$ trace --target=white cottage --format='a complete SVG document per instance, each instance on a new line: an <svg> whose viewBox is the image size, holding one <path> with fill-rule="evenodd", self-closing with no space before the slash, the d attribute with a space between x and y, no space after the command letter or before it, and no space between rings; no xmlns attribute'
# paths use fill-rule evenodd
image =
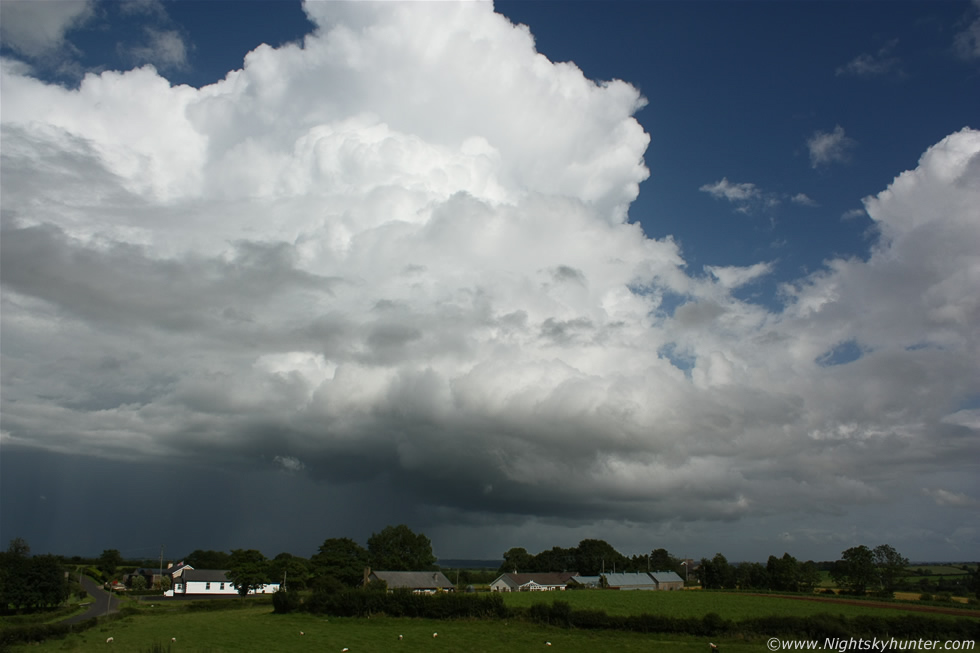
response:
<svg viewBox="0 0 980 653"><path fill-rule="evenodd" d="M173 580L172 589L166 592L165 596L184 596L189 595L212 596L218 595L233 596L239 593L229 577L227 570L201 570L184 567L179 574L174 576ZM268 583L257 589L250 590L249 595L272 593L279 589L280 583Z"/></svg>

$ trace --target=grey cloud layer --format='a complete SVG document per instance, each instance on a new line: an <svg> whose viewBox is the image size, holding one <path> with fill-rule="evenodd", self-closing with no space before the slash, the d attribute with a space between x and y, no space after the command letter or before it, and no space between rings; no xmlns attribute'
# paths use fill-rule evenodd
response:
<svg viewBox="0 0 980 653"><path fill-rule="evenodd" d="M489 5L312 3L306 8L320 28L300 46L260 47L220 83L200 89L172 87L150 68L88 77L76 92L46 85L3 65L2 404L4 444L123 457L195 458L308 475L326 485L370 478L438 514L510 514L577 522L604 517L634 520L759 518L807 509L839 512L860 502L888 505L899 483L941 470L952 482L976 476L976 407L964 406L979 386L977 207L980 203L980 131L952 133L865 207L882 234L870 261L839 261L785 288L787 308L778 314L735 298L732 291L771 270L767 261L744 268L713 266L707 279L689 276L674 242L649 240L625 214L647 172L641 159L650 139L631 116L645 101L625 82L594 84L571 64L554 64L535 52L530 34L493 13ZM976 499L962 490L923 485L914 491L954 511ZM827 353L854 342L859 359L840 365ZM680 296L687 302L672 312L663 299ZM729 183L717 193L752 191Z"/></svg>

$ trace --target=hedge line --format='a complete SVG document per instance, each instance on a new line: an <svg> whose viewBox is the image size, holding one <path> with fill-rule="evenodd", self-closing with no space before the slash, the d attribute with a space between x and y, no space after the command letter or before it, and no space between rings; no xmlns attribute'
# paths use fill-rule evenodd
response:
<svg viewBox="0 0 980 653"><path fill-rule="evenodd" d="M363 617L382 613L389 616L437 619L472 618L501 618L509 614L500 594L483 595L456 593L441 593L433 595L415 594L408 590L396 590L391 592L350 589L334 593L314 593L303 606L307 611L318 614L329 614L334 616ZM277 599L278 592L273 595L273 602L277 612L289 611L287 607L293 602L281 596Z"/></svg>
<svg viewBox="0 0 980 653"><path fill-rule="evenodd" d="M594 630L620 630L647 633L683 634L702 636L734 635L761 636L784 635L812 639L863 637L893 637L900 640L925 638L980 639L980 621L966 618L956 620L904 614L892 617L864 616L848 617L823 613L806 617L774 616L751 618L736 621L725 619L713 612L700 617L673 617L651 614L629 615L610 615L602 610L573 610L568 602L538 603L526 608L508 608L499 594L471 594L449 593L432 595L416 594L403 590L389 592L345 590L334 593L316 593L302 604L294 593L278 592L272 596L275 612L282 613L299 610L345 617L364 617L376 614L398 617L441 619L471 618L494 619L510 618L567 628Z"/></svg>
<svg viewBox="0 0 980 653"><path fill-rule="evenodd" d="M60 623L52 624L36 624L16 626L0 630L0 651L6 650L10 646L16 644L23 644L39 642L52 638L62 638L74 632L80 632L93 627L97 624L97 618L93 618L69 625Z"/></svg>

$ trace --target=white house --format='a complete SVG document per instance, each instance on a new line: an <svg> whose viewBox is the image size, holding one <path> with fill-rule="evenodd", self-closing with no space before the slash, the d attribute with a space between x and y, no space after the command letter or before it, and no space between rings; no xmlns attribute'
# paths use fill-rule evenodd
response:
<svg viewBox="0 0 980 653"><path fill-rule="evenodd" d="M569 582L576 574L572 572L541 572L539 573L507 573L503 574L493 581L490 586L491 591L561 591L565 590Z"/></svg>
<svg viewBox="0 0 980 653"><path fill-rule="evenodd" d="M239 593L229 577L227 570L199 570L185 566L173 579L172 589L165 592L165 596L179 596L194 595L209 596L220 595L233 596ZM261 587L249 591L249 595L272 593L279 589L279 583L267 583Z"/></svg>

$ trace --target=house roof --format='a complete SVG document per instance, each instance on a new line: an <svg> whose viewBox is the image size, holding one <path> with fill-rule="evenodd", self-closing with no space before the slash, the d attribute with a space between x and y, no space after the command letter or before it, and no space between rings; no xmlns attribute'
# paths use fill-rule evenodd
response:
<svg viewBox="0 0 980 653"><path fill-rule="evenodd" d="M173 575L177 572L190 570L194 569L190 564L179 563L164 570L164 575Z"/></svg>
<svg viewBox="0 0 980 653"><path fill-rule="evenodd" d="M683 579L679 575L672 571L658 571L654 572L649 572L650 577L651 576L659 583L678 582L683 583Z"/></svg>
<svg viewBox="0 0 980 653"><path fill-rule="evenodd" d="M442 572L424 571L372 571L371 576L386 582L388 589L395 589L402 588L413 589L452 588L455 587Z"/></svg>
<svg viewBox="0 0 980 653"><path fill-rule="evenodd" d="M499 580L504 580L507 584L515 587L519 587L532 582L539 585L555 586L560 585L564 586L568 583L570 579L577 575L575 572L539 572L535 573L507 573L500 576L495 582Z"/></svg>
<svg viewBox="0 0 980 653"><path fill-rule="evenodd" d="M598 585L601 580L601 576L597 575L593 576L588 576L576 575L570 580L583 585Z"/></svg>
<svg viewBox="0 0 980 653"><path fill-rule="evenodd" d="M652 577L646 573L608 573L603 575L606 581L607 586L612 587L639 587L644 586L655 587L656 583Z"/></svg>
<svg viewBox="0 0 980 653"><path fill-rule="evenodd" d="M183 572L182 577L185 582L230 582L228 575L228 570L189 569L187 569Z"/></svg>

